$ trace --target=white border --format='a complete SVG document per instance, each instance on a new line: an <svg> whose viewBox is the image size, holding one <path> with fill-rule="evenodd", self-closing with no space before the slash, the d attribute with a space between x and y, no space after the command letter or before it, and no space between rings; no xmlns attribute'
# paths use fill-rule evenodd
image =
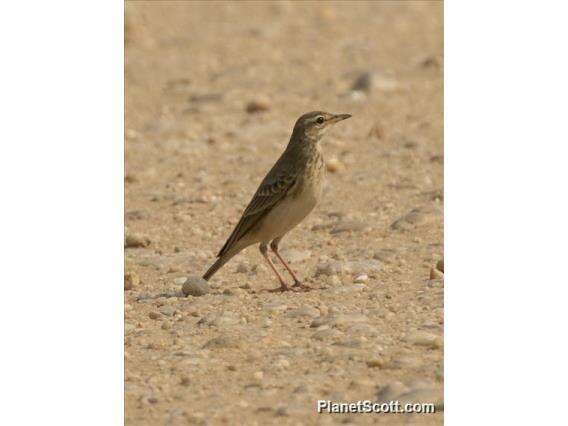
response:
<svg viewBox="0 0 568 426"><path fill-rule="evenodd" d="M2 286L0 317L2 336L0 387L0 424L119 425L123 423L123 143L123 6L121 2L28 1L3 3L0 18L1 68L0 89L0 178L2 206L0 210L0 279Z"/></svg>

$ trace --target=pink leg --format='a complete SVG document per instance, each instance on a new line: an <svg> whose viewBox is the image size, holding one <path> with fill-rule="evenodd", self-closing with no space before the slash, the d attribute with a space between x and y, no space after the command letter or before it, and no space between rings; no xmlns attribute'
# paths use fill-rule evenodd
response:
<svg viewBox="0 0 568 426"><path fill-rule="evenodd" d="M273 291L277 292L278 291L289 291L290 289L281 275L276 268L272 261L269 257L267 251L267 246L261 244L260 247L260 251L263 256L266 260L276 275L280 283L280 288L272 290Z"/></svg>
<svg viewBox="0 0 568 426"><path fill-rule="evenodd" d="M310 289L310 287L306 286L298 279L293 271L287 263L278 252L278 247L279 239L277 239L272 241L271 246L270 246L272 250L290 274L294 280L294 286L292 287L295 287L303 289Z"/></svg>

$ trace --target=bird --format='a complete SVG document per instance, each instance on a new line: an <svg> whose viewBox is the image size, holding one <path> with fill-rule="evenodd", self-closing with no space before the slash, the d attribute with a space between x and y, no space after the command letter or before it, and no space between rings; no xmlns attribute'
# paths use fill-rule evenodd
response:
<svg viewBox="0 0 568 426"><path fill-rule="evenodd" d="M302 283L279 252L278 247L283 237L303 220L316 206L321 199L325 180L326 170L325 163L320 143L325 133L335 124L351 117L351 114L336 114L320 111L314 111L301 115L295 124L287 147L262 181L231 234L217 255L217 259L203 275L203 279L207 281L233 257L247 247L259 243L260 252L278 279L280 287L270 291L280 292L289 291L308 291L310 288ZM290 288L268 255L268 246L274 253L294 280L294 285Z"/></svg>

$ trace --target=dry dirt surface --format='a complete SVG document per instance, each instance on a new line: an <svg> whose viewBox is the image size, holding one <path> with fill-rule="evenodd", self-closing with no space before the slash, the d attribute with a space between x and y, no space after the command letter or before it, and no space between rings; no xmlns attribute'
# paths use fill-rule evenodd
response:
<svg viewBox="0 0 568 426"><path fill-rule="evenodd" d="M217 3L132 1L126 3L126 108L125 247L125 416L127 425L312 425L357 424L404 425L443 424L443 4L436 2L337 2ZM186 277L203 274L225 241L259 183L286 146L295 120L304 112L320 110L354 115L328 132L322 144L329 168L324 200L307 219L284 239L280 247L292 266L313 290L305 293L269 293L279 285L255 246L243 251L213 277L206 295L185 297L181 290ZM317 414L316 400L341 402L370 401L430 402L436 405L436 414Z"/></svg>

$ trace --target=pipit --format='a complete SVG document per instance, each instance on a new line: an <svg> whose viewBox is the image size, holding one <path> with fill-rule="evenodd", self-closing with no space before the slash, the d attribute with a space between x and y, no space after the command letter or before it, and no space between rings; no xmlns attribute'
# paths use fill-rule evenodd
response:
<svg viewBox="0 0 568 426"><path fill-rule="evenodd" d="M303 114L296 122L289 142L284 152L263 180L230 236L218 254L216 261L202 277L208 281L224 264L245 248L256 243L260 243L260 252L276 275L281 287L273 291L304 290L309 288L302 284L288 264L279 253L278 246L283 236L296 226L311 212L321 199L326 170L320 144L322 137L331 126L352 116L348 114L332 114L319 111ZM268 255L268 245L282 263L295 282L292 288L288 286Z"/></svg>

